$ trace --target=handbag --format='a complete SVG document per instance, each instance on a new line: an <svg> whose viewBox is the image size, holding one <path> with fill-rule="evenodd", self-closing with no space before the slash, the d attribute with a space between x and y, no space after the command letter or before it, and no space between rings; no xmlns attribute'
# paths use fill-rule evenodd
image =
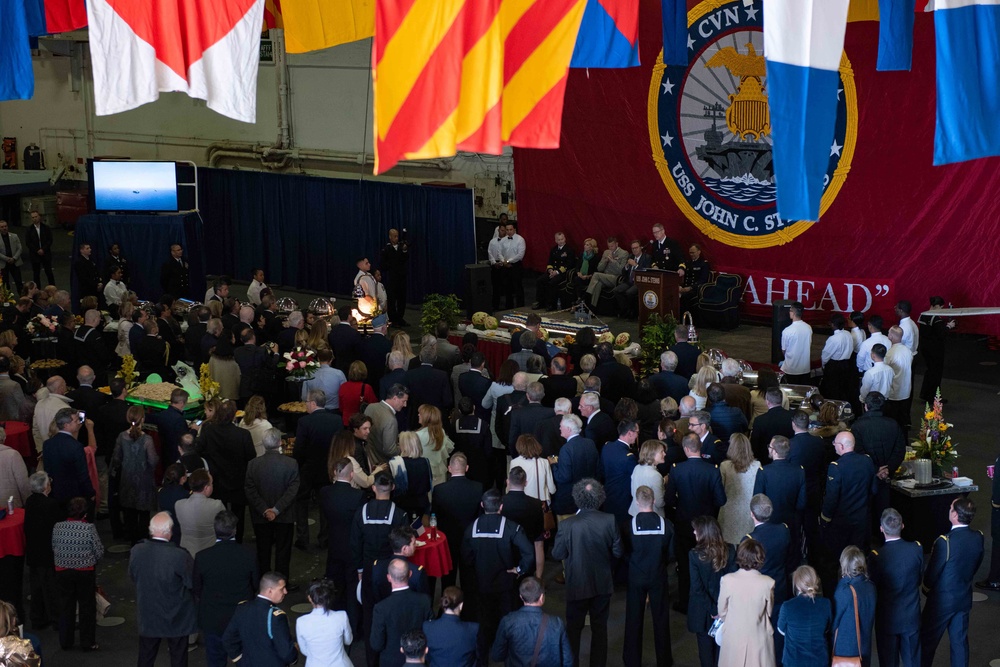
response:
<svg viewBox="0 0 1000 667"><path fill-rule="evenodd" d="M717 646L721 647L723 640L723 633L725 621L722 617L714 619L713 623L708 632L708 636L713 637Z"/></svg>
<svg viewBox="0 0 1000 667"><path fill-rule="evenodd" d="M543 523L544 531L547 537L556 527L555 516L547 501L542 501ZM536 469L536 486L538 498L541 498L541 485L538 458L535 459Z"/></svg>
<svg viewBox="0 0 1000 667"><path fill-rule="evenodd" d="M358 412L364 415L366 410L369 405L365 399L365 394L364 390L367 385L362 381L361 386L359 393L359 408Z"/></svg>
<svg viewBox="0 0 1000 667"><path fill-rule="evenodd" d="M860 625L857 596L854 587L850 586L852 592L854 607L854 613L856 629L856 635L858 643L858 656L846 657L834 655L832 660L831 667L861 667L861 654ZM838 629L837 633L835 633L834 646L836 647Z"/></svg>

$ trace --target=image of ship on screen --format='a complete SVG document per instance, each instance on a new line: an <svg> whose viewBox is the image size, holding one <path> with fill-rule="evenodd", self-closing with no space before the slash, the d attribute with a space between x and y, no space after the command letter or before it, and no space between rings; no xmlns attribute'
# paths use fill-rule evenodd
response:
<svg viewBox="0 0 1000 667"><path fill-rule="evenodd" d="M172 162L132 162L94 161L93 166L94 194L95 209L106 211L176 211L178 207L176 165Z"/></svg>

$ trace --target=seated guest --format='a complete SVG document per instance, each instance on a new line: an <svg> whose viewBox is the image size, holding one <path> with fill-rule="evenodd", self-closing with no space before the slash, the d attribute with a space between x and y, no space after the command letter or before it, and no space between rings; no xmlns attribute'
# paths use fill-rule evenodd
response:
<svg viewBox="0 0 1000 667"><path fill-rule="evenodd" d="M52 549L61 604L59 619L59 635L60 645L63 650L70 650L74 643L76 619L78 612L81 647L86 651L93 651L99 648L96 642L96 563L104 555L104 548L95 526L86 521L88 502L85 498L77 497L69 501L66 520L55 524L52 534Z"/></svg>
<svg viewBox="0 0 1000 667"><path fill-rule="evenodd" d="M422 628L427 640L428 658L431 665L447 665L457 667L474 667L476 663L476 652L479 623L461 621L460 617L464 603L464 595L460 588L449 586L442 593L440 614L437 620L425 621Z"/></svg>
<svg viewBox="0 0 1000 667"><path fill-rule="evenodd" d="M587 238L584 242L584 249L574 269L571 270L570 284L569 286L572 292L574 303L580 300L583 292L587 291L591 280L598 268L598 261L596 258L598 247L597 241L592 238Z"/></svg>

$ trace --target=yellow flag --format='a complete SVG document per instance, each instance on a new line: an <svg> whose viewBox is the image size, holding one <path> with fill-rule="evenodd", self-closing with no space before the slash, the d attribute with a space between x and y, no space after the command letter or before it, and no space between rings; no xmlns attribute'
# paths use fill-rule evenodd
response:
<svg viewBox="0 0 1000 667"><path fill-rule="evenodd" d="M879 11L878 0L851 0L849 7L848 22L867 21L878 21L880 16Z"/></svg>
<svg viewBox="0 0 1000 667"><path fill-rule="evenodd" d="M301 53L323 49L333 46L372 37L374 33L375 0L282 0L281 4L285 30L286 50L290 53Z"/></svg>

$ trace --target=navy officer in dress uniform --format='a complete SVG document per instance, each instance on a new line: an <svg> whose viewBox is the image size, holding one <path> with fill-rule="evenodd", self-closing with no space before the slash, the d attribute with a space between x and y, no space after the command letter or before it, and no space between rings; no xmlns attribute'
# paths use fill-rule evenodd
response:
<svg viewBox="0 0 1000 667"><path fill-rule="evenodd" d="M261 577L258 596L253 599L239 604L223 636L223 641L229 660L253 667L285 667L297 662L298 652L292 640L287 617L278 606L287 594L285 575L275 572L268 572Z"/></svg>
<svg viewBox="0 0 1000 667"><path fill-rule="evenodd" d="M995 474L992 477L991 516L991 535L992 539L990 567L986 579L975 583L976 587L988 591L1000 591L1000 477ZM998 456L993 467L994 471L1000 467L1000 456Z"/></svg>
<svg viewBox="0 0 1000 667"><path fill-rule="evenodd" d="M390 557L389 535L394 527L408 525L406 514L395 505L390 498L393 487L392 478L384 471L376 476L373 486L376 495L375 499L367 502L357 510L351 532L351 545L359 582L371 580L371 569L376 560ZM379 654L371 648L369 641L374 600L372 587L361 585L362 631L366 641L368 663L369 667L374 667L377 663Z"/></svg>
<svg viewBox="0 0 1000 667"><path fill-rule="evenodd" d="M536 301L532 307L536 310L544 308L550 311L556 310L557 296L558 292L566 283L577 263L575 252L567 243L566 237L563 232L556 232L555 237L555 244L550 252L545 272L536 281Z"/></svg>
<svg viewBox="0 0 1000 667"><path fill-rule="evenodd" d="M676 539L676 559L679 565L678 572L679 599L673 608L686 614L690 585L690 570L687 566L688 554L695 545L695 540L691 521L698 516L718 516L720 508L726 504L726 495L719 470L717 465L701 457L701 442L697 434L691 433L684 437L682 444L686 458L683 462L674 464L667 478L664 494L664 506L672 508Z"/></svg>
<svg viewBox="0 0 1000 667"><path fill-rule="evenodd" d="M833 444L839 459L830 463L828 467L826 488L820 518L820 527L823 532L822 539L826 547L826 564L821 573L824 590L832 591L836 587L838 558L846 546L853 545L866 549L870 538L870 503L877 481L875 468L870 458L866 455L855 452L855 438L850 431L841 431L835 436Z"/></svg>
<svg viewBox="0 0 1000 667"><path fill-rule="evenodd" d="M521 576L534 572L535 564L534 546L520 526L501 515L502 499L499 490L491 489L483 494L481 504L484 514L479 517L466 529L462 545L462 572L475 572L475 577L470 579L477 602L476 606L479 616L480 629L477 653L485 665L502 617L515 609L518 580Z"/></svg>
<svg viewBox="0 0 1000 667"><path fill-rule="evenodd" d="M652 267L677 272L681 277L685 276L686 264L681 255L679 247L675 241L667 236L662 224L656 223L652 229L654 239L650 241L649 252L652 258Z"/></svg>
<svg viewBox="0 0 1000 667"><path fill-rule="evenodd" d="M665 667L673 664L669 627L667 565L673 558L673 543L674 531L671 522L654 512L654 495L649 486L639 486L635 493L635 501L639 511L631 520L629 530L625 531L629 555L629 575L626 604L626 614L623 653L623 662L626 667L639 667L642 662L643 629L646 600L649 599L657 667Z"/></svg>
<svg viewBox="0 0 1000 667"><path fill-rule="evenodd" d="M697 243L692 243L689 249L689 260L685 264L684 278L680 290L681 312L692 311L695 315L700 298L700 287L708 282L710 275L710 265L702 256L701 246Z"/></svg>
<svg viewBox="0 0 1000 667"><path fill-rule="evenodd" d="M984 537L982 533L969 527L975 515L975 506L971 499L960 497L952 502L949 512L949 519L952 525L949 534L940 536L935 541L924 575L922 588L927 598L923 613L920 634L922 666L931 667L936 649L946 629L949 634L951 667L969 667L968 627L972 600L972 586L974 577L984 557Z"/></svg>
<svg viewBox="0 0 1000 667"><path fill-rule="evenodd" d="M902 662L903 667L920 667L920 602L919 589L923 567L923 550L920 543L902 540L900 536L904 526L901 515L894 508L886 508L880 516L880 528L885 540L884 545L872 550L869 559L869 577L876 587L878 604L876 605L875 634L879 664L888 667L896 667Z"/></svg>
<svg viewBox="0 0 1000 667"><path fill-rule="evenodd" d="M784 638L777 630L777 621L781 606L788 596L787 566L791 549L790 531L787 525L775 520L773 514L773 504L768 496L758 493L750 499L750 513L755 527L742 541L751 539L760 543L765 549L765 561L759 572L774 579L773 600L771 622L774 629L775 655L783 655Z"/></svg>
<svg viewBox="0 0 1000 667"><path fill-rule="evenodd" d="M786 565L786 572L790 575L800 564L802 553L801 549L803 517L806 505L806 485L804 468L788 460L790 449L790 440L781 435L772 437L768 448L772 463L759 469L756 475L753 494L765 494L772 503L771 521L785 524L788 528L791 540Z"/></svg>
<svg viewBox="0 0 1000 667"><path fill-rule="evenodd" d="M391 587L387 579L389 565L392 560L403 560L409 565L409 576L408 585L411 590L430 595L427 578L423 566L416 565L411 560L416 547L416 533L409 525L393 527L388 537L388 542L392 552L392 557L376 560L372 567L371 582L373 589L373 605L391 595Z"/></svg>

